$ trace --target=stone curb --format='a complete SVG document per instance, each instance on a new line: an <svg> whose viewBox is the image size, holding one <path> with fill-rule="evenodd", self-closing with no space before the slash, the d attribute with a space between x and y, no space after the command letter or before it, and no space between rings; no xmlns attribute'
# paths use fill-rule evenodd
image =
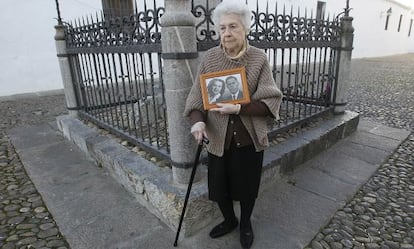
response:
<svg viewBox="0 0 414 249"><path fill-rule="evenodd" d="M146 160L110 138L99 134L99 132L87 126L83 122L66 115L57 117L58 129L62 132L64 137L76 144L84 153L99 165L107 169L114 178L122 185L145 207L174 231L177 229L184 201L187 186L173 183L171 171L165 168L161 168L151 162ZM352 112L345 112L344 114L335 116L331 119L324 122L317 127L313 128L270 148L265 151L264 164L261 184L266 185L281 178L283 174L293 171L296 167L320 152L328 148L341 139L355 131L359 120L359 114ZM219 214L218 210L213 202L209 201L207 196L208 192L204 165L198 170L203 172L202 179L193 185L190 199L187 208L185 218L182 225L181 235L185 237L190 236L206 226L217 218Z"/></svg>
<svg viewBox="0 0 414 249"><path fill-rule="evenodd" d="M77 145L88 157L92 159L99 165L107 169L113 177L133 195L137 199L139 203L145 207L174 231L177 229L184 201L187 186L179 185L173 183L171 173L168 169L162 168L143 158L108 137L101 135L95 130L87 126L80 121L67 115L57 117L58 128L63 134L63 136ZM192 190L181 232L182 236L190 236L205 226L218 217L218 211L213 202L209 201L207 197L207 188L205 180L202 180L194 184Z"/></svg>

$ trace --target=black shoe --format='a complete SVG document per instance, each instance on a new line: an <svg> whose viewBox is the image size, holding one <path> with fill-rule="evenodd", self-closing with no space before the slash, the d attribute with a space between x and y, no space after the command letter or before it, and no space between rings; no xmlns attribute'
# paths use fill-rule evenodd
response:
<svg viewBox="0 0 414 249"><path fill-rule="evenodd" d="M249 225L249 226L245 228L241 228L240 231L240 242L242 246L243 249L249 249L253 243L254 238L253 231L251 225Z"/></svg>
<svg viewBox="0 0 414 249"><path fill-rule="evenodd" d="M231 221L225 221L219 224L212 229L209 235L210 235L211 238L217 238L225 235L233 231L238 225L238 221L235 217L235 219Z"/></svg>

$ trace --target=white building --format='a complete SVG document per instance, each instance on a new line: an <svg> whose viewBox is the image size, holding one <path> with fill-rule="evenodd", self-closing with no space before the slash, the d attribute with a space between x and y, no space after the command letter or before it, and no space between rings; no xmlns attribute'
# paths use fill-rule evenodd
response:
<svg viewBox="0 0 414 249"><path fill-rule="evenodd" d="M54 39L54 27L57 23L56 19L57 15L55 1L35 0L31 1L17 0L2 0L2 7L0 11L0 28L2 32L0 36L0 66L2 70L0 77L0 96L7 96L17 94L59 89L63 87L57 60ZM353 58L374 57L414 52L414 0L350 0L349 4L351 8L350 16L354 17L353 25L355 30ZM325 9L325 15L336 15L343 11L347 0L277 0L278 8L285 8L290 11L291 5L295 14L300 6L301 13L313 11L315 16L318 2L320 7ZM88 15L99 13L102 8L102 0L59 0L62 19L69 21ZM276 0L269 0L269 9L274 8ZM259 0L261 8L265 8L267 0ZM256 0L249 0L249 6L255 7ZM138 5L144 0L137 0Z"/></svg>

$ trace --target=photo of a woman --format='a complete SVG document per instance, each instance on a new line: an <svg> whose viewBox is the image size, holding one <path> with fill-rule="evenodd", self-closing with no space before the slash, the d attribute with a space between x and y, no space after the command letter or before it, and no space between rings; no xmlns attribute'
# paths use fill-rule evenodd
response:
<svg viewBox="0 0 414 249"><path fill-rule="evenodd" d="M216 78L217 79L212 79L208 84L207 89L209 97L209 103L213 103L220 102L222 99L223 94L225 90L224 81L220 79Z"/></svg>

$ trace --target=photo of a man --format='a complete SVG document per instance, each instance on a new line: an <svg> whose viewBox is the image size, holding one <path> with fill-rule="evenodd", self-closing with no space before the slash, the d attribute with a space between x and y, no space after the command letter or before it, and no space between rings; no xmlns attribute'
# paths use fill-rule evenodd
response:
<svg viewBox="0 0 414 249"><path fill-rule="evenodd" d="M221 98L224 100L238 100L243 98L244 97L242 89L240 87L240 83L238 79L235 76L231 75L233 76L229 76L225 79L225 83L227 90L228 88L228 93L227 93Z"/></svg>

